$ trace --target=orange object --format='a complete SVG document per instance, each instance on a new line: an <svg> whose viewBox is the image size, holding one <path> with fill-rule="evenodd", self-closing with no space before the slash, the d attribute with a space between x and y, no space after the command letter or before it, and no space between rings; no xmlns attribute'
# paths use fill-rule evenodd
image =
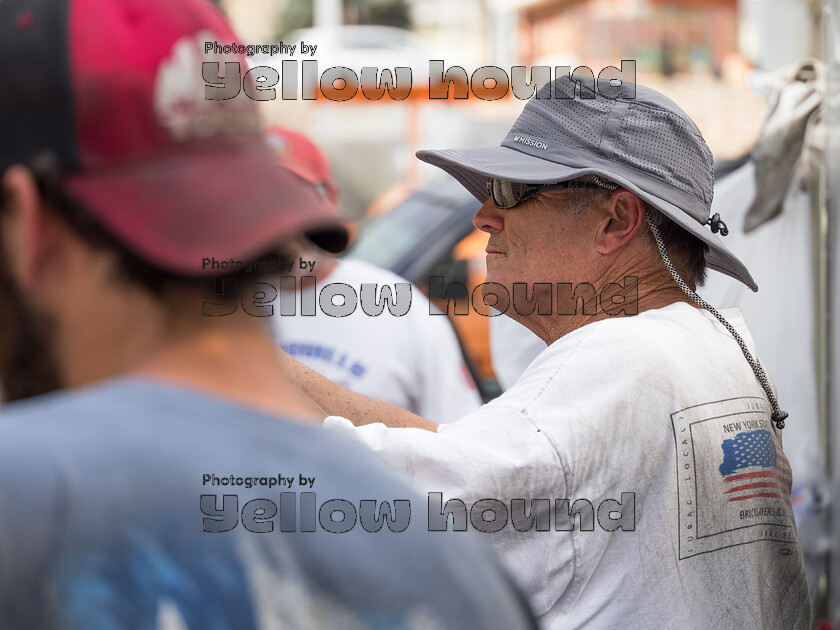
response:
<svg viewBox="0 0 840 630"><path fill-rule="evenodd" d="M486 274L485 251L489 234L475 230L454 246L452 253L453 259L465 261L467 268L467 286L469 305L467 314L457 315L452 308L448 315L479 377L484 380L494 380L495 376L493 371L490 347L490 338L488 309L484 304L479 287L485 280ZM446 312L446 301L435 297L434 301L437 307Z"/></svg>

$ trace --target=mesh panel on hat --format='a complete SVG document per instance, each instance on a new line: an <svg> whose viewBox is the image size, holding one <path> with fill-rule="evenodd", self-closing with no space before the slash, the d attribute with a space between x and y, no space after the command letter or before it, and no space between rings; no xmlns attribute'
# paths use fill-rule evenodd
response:
<svg viewBox="0 0 840 630"><path fill-rule="evenodd" d="M539 138L554 143L596 152L600 144L602 132L613 104L610 100L600 98L590 99L574 98L564 99L552 98L547 99L532 107L526 106L511 131Z"/></svg>
<svg viewBox="0 0 840 630"><path fill-rule="evenodd" d="M651 174L699 199L708 207L711 203L713 195L713 158L703 139L695 134L681 117L663 110L634 104L627 109L618 133L612 157Z"/></svg>

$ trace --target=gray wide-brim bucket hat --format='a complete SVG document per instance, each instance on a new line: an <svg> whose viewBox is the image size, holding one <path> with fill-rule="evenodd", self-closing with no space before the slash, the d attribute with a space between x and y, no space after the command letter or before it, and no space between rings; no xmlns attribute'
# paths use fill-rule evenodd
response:
<svg viewBox="0 0 840 630"><path fill-rule="evenodd" d="M603 80L591 79L564 76L544 85L528 103L500 146L470 148L459 150L423 150L416 153L419 159L447 171L482 203L488 198L486 183L488 178L535 184L553 184L592 174L597 174L631 191L709 246L706 260L709 268L737 279L754 291L759 289L747 268L708 228L714 186L713 157L697 126L674 102L652 89L624 81L618 88Z"/></svg>

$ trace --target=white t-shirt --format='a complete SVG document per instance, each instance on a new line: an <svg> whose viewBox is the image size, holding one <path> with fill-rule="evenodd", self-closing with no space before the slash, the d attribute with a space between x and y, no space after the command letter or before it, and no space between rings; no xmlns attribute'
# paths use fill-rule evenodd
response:
<svg viewBox="0 0 840 630"><path fill-rule="evenodd" d="M416 429L389 429L379 423L354 429L346 419L327 418L326 426L353 434L389 461L411 474L422 491L462 500L468 510L479 499L498 499L510 513L510 520L499 532L485 534L519 581L545 628L793 629L809 627L810 611L807 586L790 504L790 472L781 449L781 434L770 422L769 403L735 341L711 315L681 302L663 308L589 324L559 339L539 355L510 390L477 411L433 433ZM556 531L557 514L569 509L559 500L567 499L584 514L571 531ZM485 502L471 510L470 530L483 518L499 524ZM723 313L749 344L753 344L738 309ZM529 530L523 518L533 507L537 517ZM540 531L544 519L550 518L549 531Z"/></svg>
<svg viewBox="0 0 840 630"><path fill-rule="evenodd" d="M437 422L449 422L473 411L481 405L481 399L464 362L456 336L446 316L433 307L435 314L430 314L430 302L416 286L411 285L411 306L403 316L392 315L387 306L377 316L368 315L359 303L350 315L335 317L316 307L314 315L302 315L299 307L295 316L283 316L276 313L272 320L275 341L289 354L333 381L352 390L395 405ZM377 299L381 304L380 290L385 284L395 291L397 283L409 284L407 280L391 272L356 259L342 259L328 276L316 284L315 292L319 295L329 285L344 283L353 289L361 302L363 284L375 284ZM340 304L343 298L336 297L333 303Z"/></svg>
<svg viewBox="0 0 840 630"><path fill-rule="evenodd" d="M489 323L491 358L494 374L503 392L509 389L535 358L546 349L546 344L530 330L510 317L498 315L491 318Z"/></svg>

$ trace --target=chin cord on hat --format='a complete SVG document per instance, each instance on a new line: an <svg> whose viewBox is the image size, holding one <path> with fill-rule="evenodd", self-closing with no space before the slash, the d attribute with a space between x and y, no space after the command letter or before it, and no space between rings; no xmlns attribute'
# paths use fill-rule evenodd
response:
<svg viewBox="0 0 840 630"><path fill-rule="evenodd" d="M789 414L781 409L771 387L761 363L751 355L744 341L731 324L712 306L691 290L679 275L668 257L660 232L652 220L650 213L646 210L645 217L648 225L656 241L659 252L669 272L678 285L689 298L701 307L710 312L727 330L734 338L740 347L744 356L751 367L759 383L767 396L773 411L771 418L778 429L784 429L785 421ZM719 215L715 215L715 223L722 224ZM720 232L725 235L725 223Z"/></svg>

